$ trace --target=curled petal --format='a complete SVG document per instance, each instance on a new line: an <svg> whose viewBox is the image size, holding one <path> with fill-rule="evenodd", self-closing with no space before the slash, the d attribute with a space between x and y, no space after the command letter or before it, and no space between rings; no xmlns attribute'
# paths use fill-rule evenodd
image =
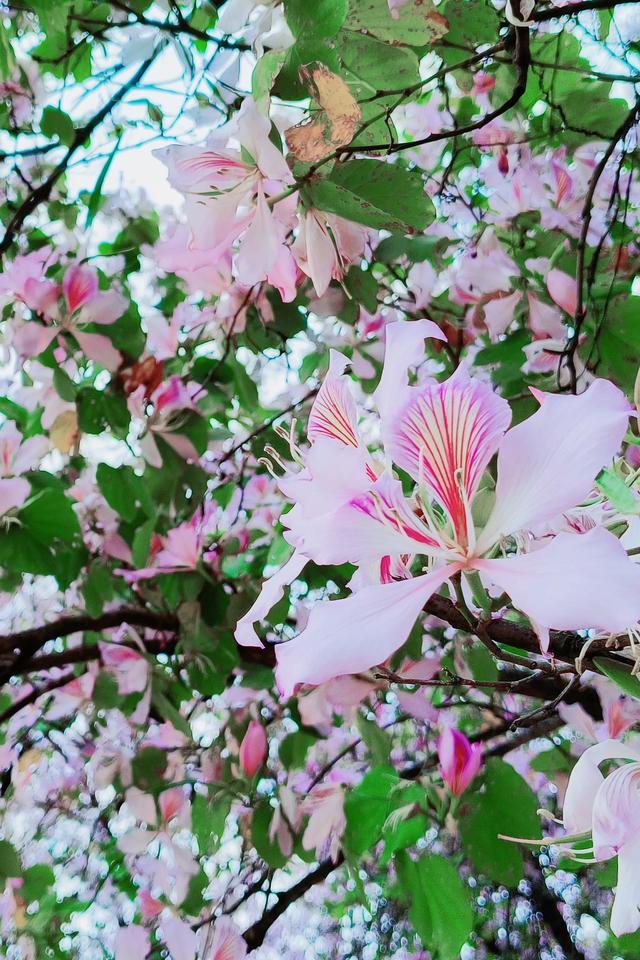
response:
<svg viewBox="0 0 640 960"><path fill-rule="evenodd" d="M618 872L617 887L611 915L610 925L613 932L618 937L624 934L633 933L640 927L640 871L638 867L640 860L640 831L630 842L620 849L618 856Z"/></svg>
<svg viewBox="0 0 640 960"><path fill-rule="evenodd" d="M616 740L610 739L589 748L582 754L571 772L563 806L563 820L565 828L569 833L582 833L592 830L593 809L597 793L605 779L599 769L599 764L605 760L620 759L640 760L640 753Z"/></svg>
<svg viewBox="0 0 640 960"><path fill-rule="evenodd" d="M554 302L571 317L575 317L577 306L577 285L575 279L561 270L554 268L549 271L546 278L547 288L550 295Z"/></svg>
<svg viewBox="0 0 640 960"><path fill-rule="evenodd" d="M431 596L460 568L460 564L451 564L433 573L394 583L368 586L348 598L320 603L312 609L307 627L299 636L276 647L278 685L285 696L291 695L299 682L316 685L345 674L359 673L385 661L404 643L421 609Z"/></svg>
<svg viewBox="0 0 640 960"><path fill-rule="evenodd" d="M637 835L640 835L640 763L636 762L623 765L607 775L596 795L593 807L593 819L592 830L594 853L597 860L604 860L614 856Z"/></svg>
<svg viewBox="0 0 640 960"><path fill-rule="evenodd" d="M492 560L476 560L474 566L506 591L514 604L541 627L562 630L596 628L614 632L622 631L635 624L640 617L640 568L631 561L619 541L610 533L601 528L595 528L585 534L559 533L548 545L528 554Z"/></svg>
<svg viewBox="0 0 640 960"><path fill-rule="evenodd" d="M379 384L374 394L374 398L382 419L384 428L392 420L394 415L408 400L415 388L411 388L408 383L408 372L410 367L419 365L424 358L424 341L428 338L446 341L446 336L433 321L423 319L418 321L397 321L387 324L385 331L385 360Z"/></svg>
<svg viewBox="0 0 640 960"><path fill-rule="evenodd" d="M235 633L236 642L244 646L262 647L262 644L254 628L254 624L267 616L272 607L283 597L284 588L296 579L308 561L308 558L296 552L292 556L287 563L270 578L264 581L260 594L250 609L237 623Z"/></svg>
<svg viewBox="0 0 640 960"><path fill-rule="evenodd" d="M631 408L621 391L607 380L595 380L584 394L577 396L535 393L543 404L535 414L509 431L499 448L495 508L480 539L480 550L486 550L502 536L551 520L580 503L590 493L595 476L612 458L619 448L625 433Z"/></svg>

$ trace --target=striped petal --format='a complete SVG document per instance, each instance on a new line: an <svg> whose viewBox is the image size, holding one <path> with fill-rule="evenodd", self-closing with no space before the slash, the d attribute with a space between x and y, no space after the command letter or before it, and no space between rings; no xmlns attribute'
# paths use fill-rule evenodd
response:
<svg viewBox="0 0 640 960"><path fill-rule="evenodd" d="M349 362L348 358L333 349L330 353L330 362L329 369L315 400L309 416L308 427L308 438L313 441L320 437L328 437L344 445L356 447L360 445L358 431L356 403L350 390L345 370Z"/></svg>
<svg viewBox="0 0 640 960"><path fill-rule="evenodd" d="M414 396L396 420L389 439L389 451L394 461L420 483L426 483L448 513L459 543L466 546L469 540L469 505L488 462L496 451L510 421L511 413L507 402L495 394L487 384L470 378L466 369L460 367L453 376L442 384L430 383Z"/></svg>

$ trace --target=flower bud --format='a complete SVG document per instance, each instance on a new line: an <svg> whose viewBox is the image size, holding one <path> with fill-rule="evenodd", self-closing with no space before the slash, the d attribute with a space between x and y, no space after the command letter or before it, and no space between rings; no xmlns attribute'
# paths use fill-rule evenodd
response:
<svg viewBox="0 0 640 960"><path fill-rule="evenodd" d="M455 729L445 727L438 741L438 753L441 774L446 785L455 796L460 796L466 789L479 771L482 761L482 749L480 744L471 744L464 734Z"/></svg>
<svg viewBox="0 0 640 960"><path fill-rule="evenodd" d="M239 759L240 765L243 771L247 776L252 777L262 765L265 759L267 752L267 737L264 728L258 721L252 720L249 725L240 746L239 755Z"/></svg>

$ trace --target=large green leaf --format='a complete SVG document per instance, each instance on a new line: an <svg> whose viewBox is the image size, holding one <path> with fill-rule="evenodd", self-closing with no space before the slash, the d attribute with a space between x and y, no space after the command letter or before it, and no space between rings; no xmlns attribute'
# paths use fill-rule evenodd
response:
<svg viewBox="0 0 640 960"><path fill-rule="evenodd" d="M499 839L499 834L527 839L537 839L541 836L539 819L537 812L538 804L536 796L517 771L501 759L492 758L487 763L481 787L465 795L465 801L460 820L460 833L465 852L478 871L494 882L510 886L516 885L523 875L523 861L521 848L513 842Z"/></svg>
<svg viewBox="0 0 640 960"><path fill-rule="evenodd" d="M598 373L615 381L628 392L632 392L638 368L638 359L640 355L640 325L637 320L640 315L640 297L631 296L623 300L617 298L608 308L597 343L599 359Z"/></svg>
<svg viewBox="0 0 640 960"><path fill-rule="evenodd" d="M350 0L349 10L345 23L345 27L352 30L365 32L383 40L415 46L419 46L434 42L445 34L448 28L447 20L436 9L431 0L407 0L396 8L392 17L387 0Z"/></svg>
<svg viewBox="0 0 640 960"><path fill-rule="evenodd" d="M434 957L440 960L455 960L473 930L473 916L469 893L465 888L458 872L453 864L441 856L431 855L414 862L406 854L397 858L399 877L403 888L410 896L410 917L418 935Z"/></svg>
<svg viewBox="0 0 640 960"><path fill-rule="evenodd" d="M414 51L401 47L394 47L375 38L346 30L340 32L335 42L336 49L341 62L350 73L376 90L391 90L405 88L420 82L418 59Z"/></svg>
<svg viewBox="0 0 640 960"><path fill-rule="evenodd" d="M290 0L284 0L284 9L287 22L295 38L302 38L307 36L320 37L334 37L344 22L349 5L347 0Z"/></svg>
<svg viewBox="0 0 640 960"><path fill-rule="evenodd" d="M434 208L431 200L424 191L424 185L420 174L396 164L390 164L375 160L366 159L350 161L336 166L328 179L320 179L312 182L306 191L311 202L317 208L373 228L384 229L397 233L424 230L434 219Z"/></svg>
<svg viewBox="0 0 640 960"><path fill-rule="evenodd" d="M397 772L390 766L379 766L370 770L356 788L347 795L345 802L345 812L347 824L345 835L345 844L350 852L360 855L370 848L380 839L383 826L389 814L396 805L391 795L399 780Z"/></svg>
<svg viewBox="0 0 640 960"><path fill-rule="evenodd" d="M594 662L599 669L626 694L640 700L640 680L631 674L631 663L628 669L616 661L603 657L595 657Z"/></svg>
<svg viewBox="0 0 640 960"><path fill-rule="evenodd" d="M80 533L79 523L71 502L59 488L49 487L35 493L32 500L19 511L19 518L31 535L45 545L52 543L55 539L69 542Z"/></svg>

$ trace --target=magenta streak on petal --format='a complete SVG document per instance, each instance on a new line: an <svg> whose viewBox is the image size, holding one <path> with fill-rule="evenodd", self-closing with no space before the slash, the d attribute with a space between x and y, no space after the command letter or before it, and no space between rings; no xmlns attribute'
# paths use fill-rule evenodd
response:
<svg viewBox="0 0 640 960"><path fill-rule="evenodd" d="M365 514L371 518L389 526L420 544L431 548L440 547L439 543L431 536L427 532L424 526L408 507L403 508L399 502L393 503L384 497L379 490L377 491L367 491L351 500L351 506Z"/></svg>
<svg viewBox="0 0 640 960"><path fill-rule="evenodd" d="M232 171L237 172L243 172L247 170L247 166L243 163L213 152L205 152L195 157L183 160L179 163L183 168L197 173L211 171L224 175Z"/></svg>
<svg viewBox="0 0 640 960"><path fill-rule="evenodd" d="M460 543L466 545L468 541L467 508L456 475L457 470L467 499L471 499L488 461L495 451L500 437L508 424L508 407L487 388L462 379L462 382L447 382L441 385L430 385L409 404L398 425L396 438L404 463L417 478L423 477L447 510Z"/></svg>

